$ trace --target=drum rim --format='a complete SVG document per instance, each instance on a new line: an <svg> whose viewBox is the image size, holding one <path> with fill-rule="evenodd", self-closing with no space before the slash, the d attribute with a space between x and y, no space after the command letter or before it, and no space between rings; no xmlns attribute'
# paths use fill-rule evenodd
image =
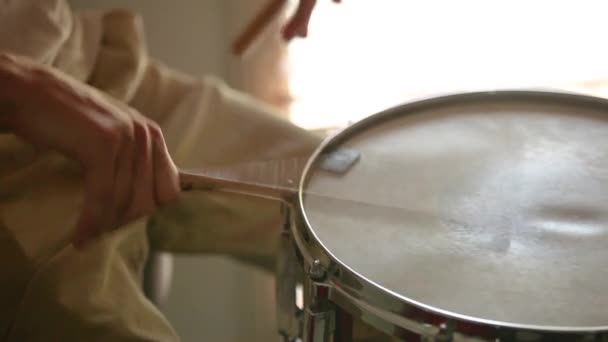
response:
<svg viewBox="0 0 608 342"><path fill-rule="evenodd" d="M551 90L504 89L506 90L478 91L454 93L428 97L394 106L371 115L349 126L329 137L320 144L308 160L300 178L296 206L303 224L303 228L320 250L320 258L330 260L330 263L341 270L338 276L334 273L331 277L331 282L345 288L352 289L359 287L358 293L366 293L365 298L370 300L370 305L389 311L392 310L383 308L382 302L387 300L396 301L405 309L427 312L444 317L448 320L465 322L476 325L490 326L501 329L510 329L516 331L529 331L553 333L596 333L608 331L608 322L602 326L556 326L525 324L507 322L466 315L438 308L415 300L404 295L399 294L367 278L353 269L333 254L318 237L309 219L304 203L304 196L307 183L314 171L313 167L318 161L321 154L365 129L397 116L415 114L423 110L431 109L436 106L444 106L452 104L461 104L474 103L479 100L488 101L493 98L500 101L517 100L533 100L537 101L548 100L558 100L570 104L580 104L608 111L608 99L579 93ZM301 238L295 238L298 250L306 249ZM293 227L293 234L299 236L298 227ZM343 276L344 272L350 274L349 279ZM309 265L313 260L305 260ZM310 259L312 253L307 253Z"/></svg>

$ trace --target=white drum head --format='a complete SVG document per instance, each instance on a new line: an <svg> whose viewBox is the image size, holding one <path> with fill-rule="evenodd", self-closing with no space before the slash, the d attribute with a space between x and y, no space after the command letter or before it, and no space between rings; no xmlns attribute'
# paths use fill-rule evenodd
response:
<svg viewBox="0 0 608 342"><path fill-rule="evenodd" d="M303 206L310 229L331 256L360 276L399 298L474 319L495 321L513 325L582 329L608 326L608 191L608 110L583 102L547 101L548 97L501 99L483 96L463 103L439 105L432 109L404 115L393 115L350 136L339 145L360 150L362 159L346 175L338 176L310 168L304 189Z"/></svg>

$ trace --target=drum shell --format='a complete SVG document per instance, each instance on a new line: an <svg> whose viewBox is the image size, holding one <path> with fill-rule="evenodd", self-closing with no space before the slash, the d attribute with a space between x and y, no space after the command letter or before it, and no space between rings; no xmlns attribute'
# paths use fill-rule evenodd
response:
<svg viewBox="0 0 608 342"><path fill-rule="evenodd" d="M442 340L442 338L467 341L592 341L608 339L606 329L582 330L563 329L559 327L549 329L532 326L511 325L498 322L475 319L449 312L445 312L407 299L377 285L354 271L334 257L331 252L325 248L307 219L303 198L306 192L306 185L317 158L320 154L337 147L352 134L365 129L396 115L405 115L437 105L464 103L482 97L532 99L545 98L549 101L581 102L592 103L604 109L608 108L608 100L573 94L539 91L497 91L449 95L428 99L396 107L367 118L337 134L319 147L309 162L300 182L300 191L291 224L291 232L298 261L305 274L305 288L310 288L320 284L327 288L326 298L351 319L371 326L391 336L406 340ZM308 291L305 297L305 306L315 302L315 291ZM318 277L316 273L322 273L322 277ZM321 270L314 270L315 266Z"/></svg>

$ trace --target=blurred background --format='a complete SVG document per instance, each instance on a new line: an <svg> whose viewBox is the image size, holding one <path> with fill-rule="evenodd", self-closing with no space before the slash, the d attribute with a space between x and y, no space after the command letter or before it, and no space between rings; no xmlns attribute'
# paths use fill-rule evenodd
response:
<svg viewBox="0 0 608 342"><path fill-rule="evenodd" d="M297 124L310 129L331 129L343 127L352 122L391 106L418 98L460 91L512 88L550 88L608 97L608 48L604 38L608 35L608 20L604 19L608 4L603 1L517 0L504 1L474 0L445 1L373 0L344 0L338 5L329 0L318 0L307 39L284 45L279 36L280 23L293 9L294 1L241 58L230 55L230 44L268 0L70 0L75 9L106 8L130 8L143 16L149 49L152 55L176 68L194 75L214 74L233 86L275 106ZM185 342L204 341L276 341L274 298L274 280L267 275L222 257L156 254L154 260L162 266L171 286L160 306Z"/></svg>
<svg viewBox="0 0 608 342"><path fill-rule="evenodd" d="M344 0L342 5L320 0L312 22L308 39L290 44L289 84L296 100L292 103L292 117L297 123L309 127L344 124L396 104L417 98L453 92L505 88L550 88L589 93L601 96L608 95L608 46L604 43L608 30L608 22L603 17L608 5L603 1L523 0L498 1L494 0L422 1L396 0Z"/></svg>

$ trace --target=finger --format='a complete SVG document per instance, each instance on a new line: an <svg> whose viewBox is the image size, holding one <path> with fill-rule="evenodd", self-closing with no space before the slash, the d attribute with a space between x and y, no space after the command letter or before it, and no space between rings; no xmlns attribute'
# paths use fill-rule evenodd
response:
<svg viewBox="0 0 608 342"><path fill-rule="evenodd" d="M159 126L153 123L149 128L153 142L154 158L154 168L156 204L158 206L167 204L176 200L180 197L181 191L179 180L179 175L178 170L170 156L161 130Z"/></svg>
<svg viewBox="0 0 608 342"><path fill-rule="evenodd" d="M292 39L297 36L302 37L306 37L308 33L308 27L311 15L314 8L316 4L316 0L300 0L298 7L295 14L290 20L285 27L283 31L283 37L288 41Z"/></svg>
<svg viewBox="0 0 608 342"><path fill-rule="evenodd" d="M313 9L316 3L316 0L300 0L297 8L295 14L291 18L283 30L283 34L284 38L288 41L292 39L297 36L303 37L307 36L308 27L308 23Z"/></svg>
<svg viewBox="0 0 608 342"><path fill-rule="evenodd" d="M93 167L86 167L84 202L82 211L77 224L75 235L73 239L75 247L79 248L83 248L92 240L100 235L110 223L110 219L113 215L111 205L113 197L113 181L114 169L113 162L101 163Z"/></svg>
<svg viewBox="0 0 608 342"><path fill-rule="evenodd" d="M152 142L146 119L140 118L134 121L134 132L135 144L133 160L134 162L133 168L134 174L132 189L132 198L128 209L124 216L119 220L124 224L141 217L152 212L156 206L155 199Z"/></svg>
<svg viewBox="0 0 608 342"><path fill-rule="evenodd" d="M82 163L85 173L84 196L83 208L76 229L74 240L74 245L78 248L82 248L92 240L111 228L113 219L115 215L114 198L116 164L118 163L119 153L124 126L124 122L114 120L104 111L97 111L98 115L87 117L80 128L82 132L73 134L81 134L80 139L86 143L81 143L73 138L70 144L75 147L74 156ZM91 106L78 106L73 106L82 113L96 110Z"/></svg>
<svg viewBox="0 0 608 342"><path fill-rule="evenodd" d="M100 98L86 96L56 79L47 77L42 80L49 83L47 89L54 89L55 98L60 99L67 112L71 108L94 129L90 131L81 127L82 133L93 138L94 144L78 143L79 139L86 141L86 137L79 138L75 135L78 129L71 129L73 133L70 144L76 149L72 154L79 160L88 166L85 182L85 189L89 191L85 198L85 204L82 215L82 221L78 227L80 245L85 244L105 232L113 229L117 224L117 219L129 204L130 192L133 174L131 170L133 149L133 134L131 120L125 113L126 109L109 103L99 102ZM99 207L103 211L103 215L97 218ZM88 117L81 113L98 113ZM103 191L103 195L96 196Z"/></svg>
<svg viewBox="0 0 608 342"><path fill-rule="evenodd" d="M114 174L114 197L113 201L114 211L114 216L112 219L112 230L119 227L123 218L126 214L132 200L133 190L133 183L136 176L134 170L134 151L135 139L132 125L128 125L125 129L124 137L122 137L118 156Z"/></svg>

